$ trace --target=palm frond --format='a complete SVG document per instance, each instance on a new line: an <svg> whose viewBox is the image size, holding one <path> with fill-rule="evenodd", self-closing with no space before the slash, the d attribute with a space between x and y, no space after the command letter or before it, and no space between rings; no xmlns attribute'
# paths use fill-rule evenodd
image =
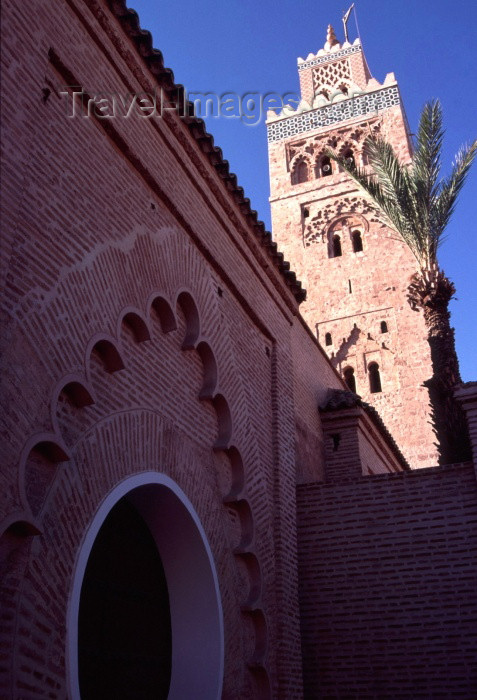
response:
<svg viewBox="0 0 477 700"><path fill-rule="evenodd" d="M410 180L408 170L398 159L391 146L383 138L369 137L365 140L364 148L373 171L371 174L347 162L329 150L328 155L339 164L353 179L364 193L379 210L386 223L403 237L418 260L420 260L420 252L413 234L416 222L416 213L412 193L412 184Z"/></svg>
<svg viewBox="0 0 477 700"><path fill-rule="evenodd" d="M477 154L477 139L469 146L465 146L460 149L456 157L451 175L440 183L440 190L435 198L432 210L431 228L440 234L436 246L436 250L442 239L442 234L449 222L455 209L458 196L462 188L469 170Z"/></svg>
<svg viewBox="0 0 477 700"><path fill-rule="evenodd" d="M421 114L416 140L416 147L412 160L410 172L414 187L415 208L419 213L419 219L416 232L420 239L424 261L428 267L436 257L437 247L442 231L438 233L432 225L434 203L439 191L439 185L438 180L441 166L440 157L444 132L442 122L442 109L439 101L435 100L425 104Z"/></svg>
<svg viewBox="0 0 477 700"><path fill-rule="evenodd" d="M444 132L442 121L442 110L438 99L424 105L416 137L416 145L410 166L402 164L389 142L379 137L369 137L365 142L365 149L372 172L357 167L329 150L328 155L350 175L370 201L377 207L386 223L401 235L418 261L422 270L437 267L437 250L443 239L443 234L455 208L456 201L470 167L477 154L477 141L459 151L451 174L447 179L440 181L441 155Z"/></svg>
<svg viewBox="0 0 477 700"><path fill-rule="evenodd" d="M439 100L434 100L424 105L421 115L416 138L416 146L412 161L412 167L413 179L422 186L422 191L417 194L422 197L422 203L427 205L436 193L436 189L441 167L440 158L444 133L442 121L442 110Z"/></svg>
<svg viewBox="0 0 477 700"><path fill-rule="evenodd" d="M389 178L379 177L375 174L370 175L364 170L357 167L353 164L348 163L345 159L338 156L332 151L328 149L327 154L343 168L355 181L368 196L382 211L385 215L389 223L394 226L393 220L397 214L398 217L401 213L394 210L391 203L393 199L392 184ZM374 146L370 141L369 147L370 149Z"/></svg>

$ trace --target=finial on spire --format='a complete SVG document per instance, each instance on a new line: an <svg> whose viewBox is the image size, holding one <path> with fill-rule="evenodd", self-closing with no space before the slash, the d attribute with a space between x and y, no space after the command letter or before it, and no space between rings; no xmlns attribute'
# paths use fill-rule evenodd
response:
<svg viewBox="0 0 477 700"><path fill-rule="evenodd" d="M347 27L347 25L351 11L354 7L354 3L352 3L352 4L342 18L344 29L345 42L349 42Z"/></svg>
<svg viewBox="0 0 477 700"><path fill-rule="evenodd" d="M335 45L339 43L337 39L333 28L331 24L328 25L327 34L325 48L330 49Z"/></svg>

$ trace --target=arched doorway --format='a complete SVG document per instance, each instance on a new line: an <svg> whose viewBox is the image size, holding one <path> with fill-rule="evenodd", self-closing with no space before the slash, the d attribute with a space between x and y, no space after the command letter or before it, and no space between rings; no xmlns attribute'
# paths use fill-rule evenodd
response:
<svg viewBox="0 0 477 700"><path fill-rule="evenodd" d="M223 673L223 618L217 576L210 547L199 519L191 503L176 483L163 474L148 472L127 478L108 495L98 510L87 532L77 560L67 620L69 685L71 698L85 700L109 697L181 700L186 697L220 698Z"/></svg>
<svg viewBox="0 0 477 700"><path fill-rule="evenodd" d="M113 697L118 700L133 698L167 700L171 674L171 622L168 590L162 562L154 539L143 519L126 497L122 498L114 507L100 528L89 557L81 590L78 626L78 656L80 693L83 700Z"/></svg>

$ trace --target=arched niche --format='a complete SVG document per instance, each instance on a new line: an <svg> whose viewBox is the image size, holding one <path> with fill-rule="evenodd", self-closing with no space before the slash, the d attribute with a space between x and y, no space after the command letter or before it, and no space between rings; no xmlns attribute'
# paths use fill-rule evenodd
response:
<svg viewBox="0 0 477 700"><path fill-rule="evenodd" d="M208 399L212 398L216 388L218 379L218 371L217 364L214 353L207 342L201 341L197 346L197 351L201 359L203 366L203 384L200 391L199 396L200 399Z"/></svg>
<svg viewBox="0 0 477 700"><path fill-rule="evenodd" d="M153 293L150 297L147 304L148 313L157 316L163 333L169 333L177 328L177 322L173 311L171 305L167 299L163 294Z"/></svg>
<svg viewBox="0 0 477 700"><path fill-rule="evenodd" d="M228 402L222 394L218 394L212 399L212 403L216 412L218 428L218 434L214 449L224 449L228 448L232 433L232 419Z"/></svg>
<svg viewBox="0 0 477 700"><path fill-rule="evenodd" d="M23 547L30 544L32 537L42 535L38 525L31 516L28 520L22 513L19 517L16 513L0 524L0 580L4 580L4 576L8 570L14 570L14 577L18 576L18 571L22 569L18 561L21 557ZM7 595L5 590L0 595L0 607ZM26 556L24 553L22 565L26 564Z"/></svg>
<svg viewBox="0 0 477 700"><path fill-rule="evenodd" d="M292 169L291 178L292 184L299 184L307 182L309 178L309 171L308 164L306 160L302 158L298 158L298 159L294 164Z"/></svg>
<svg viewBox="0 0 477 700"><path fill-rule="evenodd" d="M200 319L198 309L194 299L190 293L186 291L182 291L177 297L176 305L178 306L184 315L186 327L185 332L185 336L182 342L182 348L183 350L194 348L199 337L200 333Z"/></svg>
<svg viewBox="0 0 477 700"><path fill-rule="evenodd" d="M96 357L102 365L104 370L109 373L113 373L122 370L125 366L116 340L111 338L99 338L94 340L94 343L90 340L89 359L90 364Z"/></svg>
<svg viewBox="0 0 477 700"><path fill-rule="evenodd" d="M332 247L332 257L340 257L342 256L342 252L341 237L337 234L333 234L331 241Z"/></svg>
<svg viewBox="0 0 477 700"><path fill-rule="evenodd" d="M179 486L166 475L154 472L147 472L127 478L113 489L100 506L84 537L76 562L67 616L67 653L69 696L74 700L80 700L80 690L82 669L79 657L78 626L86 613L82 606L87 604L82 594L90 558L95 556L95 546L102 536L103 528L116 507L131 512L142 528L149 531L151 540L162 565L166 582L170 614L171 640L170 685L166 697L170 700L182 700L187 697L200 697L220 700L222 687L224 659L223 616L217 575L211 550L204 530L193 506ZM121 549L120 542L115 542L117 569L128 565L128 552ZM135 620L126 620L132 636L140 635L142 630L134 628ZM118 697L117 688L104 691L108 697ZM114 635L114 629L106 629L105 634ZM154 647L151 651L151 661L156 653Z"/></svg>
<svg viewBox="0 0 477 700"><path fill-rule="evenodd" d="M117 332L119 338L121 332L125 327L132 335L136 343L144 342L151 339L150 331L146 320L140 312L133 308L126 308L121 314L119 320Z"/></svg>
<svg viewBox="0 0 477 700"><path fill-rule="evenodd" d="M19 481L22 500L32 514L37 517L43 507L47 495L56 475L58 464L70 460L70 455L63 441L54 434L42 433L31 437L24 446L19 466Z"/></svg>
<svg viewBox="0 0 477 700"><path fill-rule="evenodd" d="M349 213L341 214L330 221L327 227L326 232L329 236L334 233L343 231L343 230L348 229L351 233L351 230L357 229L366 234L369 230L369 223L365 216L355 212L351 212Z"/></svg>
<svg viewBox="0 0 477 700"><path fill-rule="evenodd" d="M368 366L369 381L370 389L370 393L379 393L382 391L381 376L378 363L373 361Z"/></svg>
<svg viewBox="0 0 477 700"><path fill-rule="evenodd" d="M349 366L344 369L343 374L344 380L350 391L356 393L356 380L354 368Z"/></svg>
<svg viewBox="0 0 477 700"><path fill-rule="evenodd" d="M333 173L333 167L332 162L329 156L325 154L320 157L317 161L315 168L315 178L321 178L331 176Z"/></svg>
<svg viewBox="0 0 477 700"><path fill-rule="evenodd" d="M354 253L363 252L363 238L362 233L360 229L355 229L351 231L351 235L352 247Z"/></svg>

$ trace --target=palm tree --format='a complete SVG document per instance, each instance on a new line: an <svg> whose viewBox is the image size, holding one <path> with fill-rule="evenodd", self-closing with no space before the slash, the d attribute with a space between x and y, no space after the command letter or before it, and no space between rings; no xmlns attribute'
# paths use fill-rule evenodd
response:
<svg viewBox="0 0 477 700"><path fill-rule="evenodd" d="M380 137L370 136L365 143L365 149L371 168L371 172L356 167L354 163L338 157L332 152L328 153L354 180L379 211L386 223L402 237L417 260L418 271L410 280L408 298L412 308L423 312L430 344L433 375L426 383L429 389L434 425L439 442L441 463L461 461L468 458L470 451L466 421L460 408L454 400L453 391L460 378L453 331L450 325L449 303L455 292L454 284L446 276L438 264L437 251L443 240L443 234L455 208L457 198L477 151L477 140L468 147L462 147L456 157L450 177L440 180L441 152L444 132L442 124L442 110L438 99L425 104L422 112L411 161L408 165L401 163L391 145Z"/></svg>

